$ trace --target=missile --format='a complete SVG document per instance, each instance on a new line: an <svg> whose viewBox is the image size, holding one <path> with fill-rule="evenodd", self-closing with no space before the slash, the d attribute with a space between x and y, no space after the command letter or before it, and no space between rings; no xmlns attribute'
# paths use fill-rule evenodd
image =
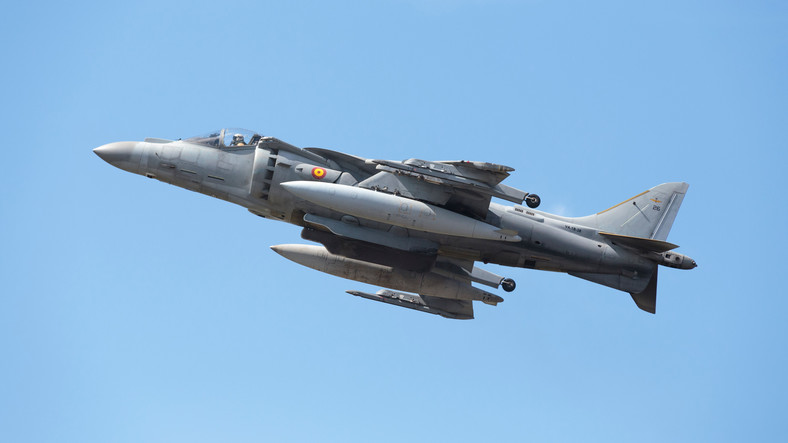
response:
<svg viewBox="0 0 788 443"><path fill-rule="evenodd" d="M439 234L469 238L513 242L520 242L522 237L511 231L506 231L494 226L451 211L415 200L358 187L324 182L293 181L280 184L283 188L300 198L336 211L354 216L409 229Z"/></svg>
<svg viewBox="0 0 788 443"><path fill-rule="evenodd" d="M286 244L282 245L271 246L272 250L290 260L307 267L332 275L347 279L397 290L442 298L464 300L478 300L491 305L502 302L503 298L474 287L469 284L431 272L422 273L404 270L348 258L333 254L322 246L312 245Z"/></svg>

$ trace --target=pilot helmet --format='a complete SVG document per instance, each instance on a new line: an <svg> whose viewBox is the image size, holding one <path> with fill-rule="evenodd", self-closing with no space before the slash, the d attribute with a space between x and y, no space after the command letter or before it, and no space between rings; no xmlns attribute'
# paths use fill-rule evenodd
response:
<svg viewBox="0 0 788 443"><path fill-rule="evenodd" d="M233 136L233 143L242 142L243 142L243 135L239 133L238 133Z"/></svg>

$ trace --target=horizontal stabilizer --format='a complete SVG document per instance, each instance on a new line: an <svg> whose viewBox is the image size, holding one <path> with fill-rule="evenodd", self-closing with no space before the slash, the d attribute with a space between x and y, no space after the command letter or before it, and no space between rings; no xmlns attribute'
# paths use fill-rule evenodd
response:
<svg viewBox="0 0 788 443"><path fill-rule="evenodd" d="M660 253L677 248L679 246L666 241L647 238L630 236L605 232L599 232L600 235L610 238L615 242L620 245L646 251L651 251Z"/></svg>
<svg viewBox="0 0 788 443"><path fill-rule="evenodd" d="M349 294L372 300L442 316L446 318L455 319L473 319L473 309L472 302L468 300L459 300L445 299L438 297L402 293L388 290L379 290L376 294L372 294L358 291L345 291Z"/></svg>

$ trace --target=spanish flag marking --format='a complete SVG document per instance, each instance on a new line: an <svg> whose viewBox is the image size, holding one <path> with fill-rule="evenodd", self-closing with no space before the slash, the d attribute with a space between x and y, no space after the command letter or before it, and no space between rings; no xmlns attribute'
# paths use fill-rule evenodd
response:
<svg viewBox="0 0 788 443"><path fill-rule="evenodd" d="M324 178L326 174L326 170L320 167L316 167L312 169L311 173L314 178L319 180Z"/></svg>

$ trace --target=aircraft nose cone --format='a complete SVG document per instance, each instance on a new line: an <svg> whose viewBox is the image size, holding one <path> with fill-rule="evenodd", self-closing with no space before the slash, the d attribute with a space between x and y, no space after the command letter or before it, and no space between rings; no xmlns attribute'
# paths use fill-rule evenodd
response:
<svg viewBox="0 0 788 443"><path fill-rule="evenodd" d="M136 144L136 142L115 142L100 146L94 149L93 152L105 161L115 166L121 162L129 160Z"/></svg>
<svg viewBox="0 0 788 443"><path fill-rule="evenodd" d="M139 173L139 169L141 157L141 153L137 142L125 141L127 142L119 142L109 143L93 149L93 152L106 162L116 167L129 172Z"/></svg>

